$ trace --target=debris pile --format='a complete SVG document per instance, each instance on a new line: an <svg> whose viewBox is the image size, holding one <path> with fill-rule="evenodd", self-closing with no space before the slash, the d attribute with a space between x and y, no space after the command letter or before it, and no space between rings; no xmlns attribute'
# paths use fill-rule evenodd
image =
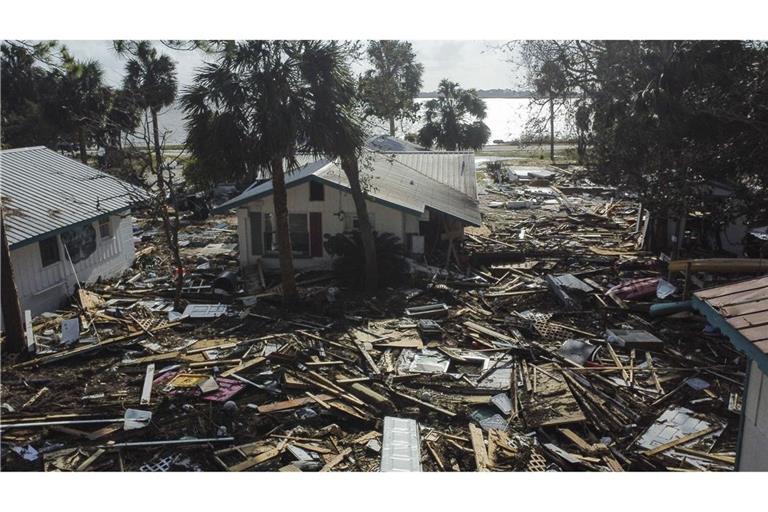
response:
<svg viewBox="0 0 768 512"><path fill-rule="evenodd" d="M181 231L185 268L184 307L173 307L173 270L151 221L141 222L135 268L123 278L80 289L71 308L37 318L33 328L37 354L18 358L5 353L2 362L2 464L6 469L60 471L525 471L732 470L746 358L682 303L689 280L643 249L644 220L635 201L579 178L577 170L519 171L483 186L484 227L466 230L466 268L439 268L424 261L411 263L414 278L409 287L383 290L374 298L339 288L332 275L319 273L298 276L304 296L299 308L281 304L277 279L260 273L243 277L238 266L235 219L190 222Z"/></svg>

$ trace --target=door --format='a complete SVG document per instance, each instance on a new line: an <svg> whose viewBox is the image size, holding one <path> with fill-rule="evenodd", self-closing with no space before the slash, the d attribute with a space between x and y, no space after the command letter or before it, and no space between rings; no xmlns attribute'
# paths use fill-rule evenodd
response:
<svg viewBox="0 0 768 512"><path fill-rule="evenodd" d="M323 251L322 214L319 212L310 212L309 217L310 245L310 253L311 257L323 257Z"/></svg>

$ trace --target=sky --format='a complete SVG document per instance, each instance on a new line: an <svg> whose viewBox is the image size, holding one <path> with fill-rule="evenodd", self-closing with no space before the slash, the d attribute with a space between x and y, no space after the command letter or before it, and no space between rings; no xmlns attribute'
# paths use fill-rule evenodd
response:
<svg viewBox="0 0 768 512"><path fill-rule="evenodd" d="M510 55L497 49L504 41L452 40L413 40L412 44L418 60L424 67L422 91L435 91L440 80L447 78L458 83L465 88L488 89L525 89L515 70L515 65L507 61ZM119 87L123 79L126 59L117 55L110 40L59 40L77 60L96 60L102 65L106 85ZM179 94L192 82L196 69L204 62L204 58L213 58L198 51L188 51L172 50L157 41L156 46L160 52L170 55L176 62ZM175 144L182 143L185 136L183 113L176 104L160 111L159 122L161 131L166 133L168 142ZM360 74L370 67L364 60L353 64L353 72Z"/></svg>
<svg viewBox="0 0 768 512"><path fill-rule="evenodd" d="M441 79L447 78L457 82L464 88L488 89L499 88L523 88L522 82L514 71L514 65L508 62L509 55L496 49L504 41L441 40L416 40L412 42L418 61L424 65L423 84L422 91L434 91ZM111 41L63 41L74 57L83 60L93 59L100 62L105 72L105 79L109 85L118 86L122 79L125 60L115 54ZM174 51L160 45L161 50L176 59L180 90L191 82L195 70L203 61L203 56L200 52ZM360 73L369 67L364 63L357 63L353 69Z"/></svg>

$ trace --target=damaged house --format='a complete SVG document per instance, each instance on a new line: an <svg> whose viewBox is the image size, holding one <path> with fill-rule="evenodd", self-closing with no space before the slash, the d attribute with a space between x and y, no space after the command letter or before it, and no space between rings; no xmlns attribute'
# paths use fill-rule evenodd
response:
<svg viewBox="0 0 768 512"><path fill-rule="evenodd" d="M383 152L367 149L360 160L361 180L367 188L368 208L374 231L398 236L411 256L425 254L442 241L462 238L464 226L480 226L481 220L477 197L474 156L472 152L405 151ZM286 175L290 231L294 261L298 269L329 267L332 259L323 246L326 237L357 230L356 211L347 179L338 162L321 159L307 164ZM214 211L219 213L237 208L241 266L246 267L260 264L267 269L279 267L271 181L255 184L233 199L217 207Z"/></svg>
<svg viewBox="0 0 768 512"><path fill-rule="evenodd" d="M135 256L130 208L133 201L143 197L143 191L111 176L41 146L0 151L0 196L14 279L22 311L30 309L32 316L57 309L63 300L74 292L77 283L87 283L117 275L131 266Z"/></svg>
<svg viewBox="0 0 768 512"><path fill-rule="evenodd" d="M693 307L702 314L727 337L735 348L747 355L748 362L739 433L736 461L736 469L740 471L768 471L768 277L762 277L696 292L692 300Z"/></svg>

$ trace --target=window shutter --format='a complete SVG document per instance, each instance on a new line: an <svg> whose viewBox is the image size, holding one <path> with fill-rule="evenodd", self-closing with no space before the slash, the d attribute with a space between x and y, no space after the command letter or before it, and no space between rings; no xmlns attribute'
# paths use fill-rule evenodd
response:
<svg viewBox="0 0 768 512"><path fill-rule="evenodd" d="M260 212L249 212L250 226L251 253L253 255L263 255L262 225L262 217Z"/></svg>

